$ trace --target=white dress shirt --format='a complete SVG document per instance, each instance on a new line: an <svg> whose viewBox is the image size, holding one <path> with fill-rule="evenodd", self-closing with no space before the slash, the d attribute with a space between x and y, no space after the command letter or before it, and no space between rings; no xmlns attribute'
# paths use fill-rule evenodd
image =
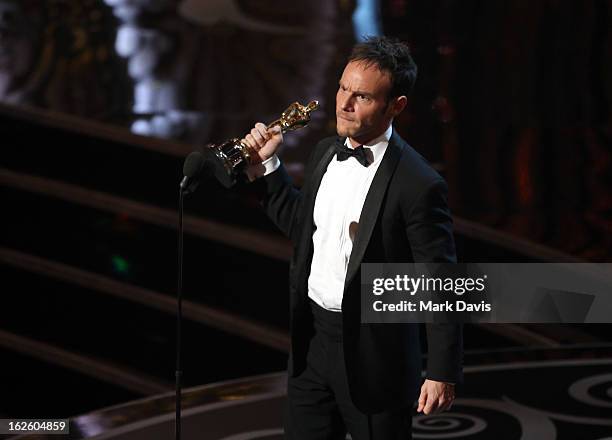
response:
<svg viewBox="0 0 612 440"><path fill-rule="evenodd" d="M330 162L323 176L315 201L313 216L314 223L313 244L313 256L308 284L308 296L323 308L340 313L344 289L344 285L349 261L364 202L375 174L382 160L392 134L392 125L384 133L364 146L370 165L364 168L354 156L344 161L338 161L336 155ZM281 165L276 155L261 164L265 167L264 175L271 173ZM347 137L345 146L353 148Z"/></svg>
<svg viewBox="0 0 612 440"><path fill-rule="evenodd" d="M308 284L308 297L327 310L340 312L344 289L344 285L349 261L364 202L372 181L387 148L392 132L391 125L385 132L363 147L372 152L367 154L370 163L368 167L362 166L354 156L344 161L338 161L336 156L331 160L323 177L315 201L313 216L315 229L313 235L313 256ZM353 148L347 137L345 146Z"/></svg>

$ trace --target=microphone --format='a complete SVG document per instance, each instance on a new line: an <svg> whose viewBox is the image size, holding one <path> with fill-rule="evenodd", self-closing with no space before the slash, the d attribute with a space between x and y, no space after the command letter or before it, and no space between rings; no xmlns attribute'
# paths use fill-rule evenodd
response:
<svg viewBox="0 0 612 440"><path fill-rule="evenodd" d="M212 176L214 172L214 166L210 161L206 159L203 153L199 151L194 151L188 155L184 163L183 171L184 177L180 183L180 187L183 192L187 194L195 191L200 181L208 178Z"/></svg>

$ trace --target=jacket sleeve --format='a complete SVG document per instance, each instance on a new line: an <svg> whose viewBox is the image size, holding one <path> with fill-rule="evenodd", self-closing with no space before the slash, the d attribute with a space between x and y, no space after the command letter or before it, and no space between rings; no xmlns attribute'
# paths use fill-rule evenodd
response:
<svg viewBox="0 0 612 440"><path fill-rule="evenodd" d="M452 219L447 202L447 185L442 178L429 185L414 204L407 219L406 230L407 235L415 262L431 262L452 263L456 262L456 254L452 226ZM426 327L428 351L427 372L426 377L432 380L455 383L463 382L463 328L461 324L445 323L427 323Z"/></svg>
<svg viewBox="0 0 612 440"><path fill-rule="evenodd" d="M295 188L292 181L281 161L279 168L257 180L259 199L264 210L268 216L275 224L293 243L297 243L302 216L301 210L303 202L303 189ZM304 174L304 183L302 188L306 188L315 168L318 164L323 154L329 147L335 138L331 137L322 140L313 148L306 163Z"/></svg>
<svg viewBox="0 0 612 440"><path fill-rule="evenodd" d="M293 186L291 179L282 163L281 163L278 169L260 179L263 187L261 198L261 203L264 210L268 216L283 233L295 243L297 232L296 226L302 199L302 192Z"/></svg>

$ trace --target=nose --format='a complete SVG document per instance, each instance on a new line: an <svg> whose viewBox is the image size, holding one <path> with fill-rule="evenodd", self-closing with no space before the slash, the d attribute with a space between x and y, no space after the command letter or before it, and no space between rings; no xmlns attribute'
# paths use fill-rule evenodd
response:
<svg viewBox="0 0 612 440"><path fill-rule="evenodd" d="M344 111L349 112L353 111L352 100L350 94L343 93L339 93L337 99L339 108Z"/></svg>

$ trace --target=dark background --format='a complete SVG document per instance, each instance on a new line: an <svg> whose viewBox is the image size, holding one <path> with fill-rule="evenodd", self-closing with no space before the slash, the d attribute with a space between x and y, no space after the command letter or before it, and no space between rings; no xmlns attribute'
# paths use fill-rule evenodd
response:
<svg viewBox="0 0 612 440"><path fill-rule="evenodd" d="M291 102L318 99L322 105L308 128L287 135L282 157L299 185L303 161L317 139L334 132L334 93L349 49L365 28L403 39L411 48L420 73L408 109L394 122L397 131L447 178L460 260L467 261L609 261L612 237L611 154L611 1L425 1L385 0L366 2L315 0L301 2L238 0L224 2L159 0L135 7L129 1L0 0L0 189L2 196L0 343L0 417L65 417L172 389L174 377L174 321L172 297L176 283L176 204L183 157L196 146L244 135L256 121L274 121ZM285 369L288 316L286 289L290 247L260 211L248 187L227 190L210 181L186 202L185 295L191 315L184 325L185 381L188 386ZM608 325L482 325L466 327L467 362L477 364L512 359L512 354L532 349L609 346Z"/></svg>

